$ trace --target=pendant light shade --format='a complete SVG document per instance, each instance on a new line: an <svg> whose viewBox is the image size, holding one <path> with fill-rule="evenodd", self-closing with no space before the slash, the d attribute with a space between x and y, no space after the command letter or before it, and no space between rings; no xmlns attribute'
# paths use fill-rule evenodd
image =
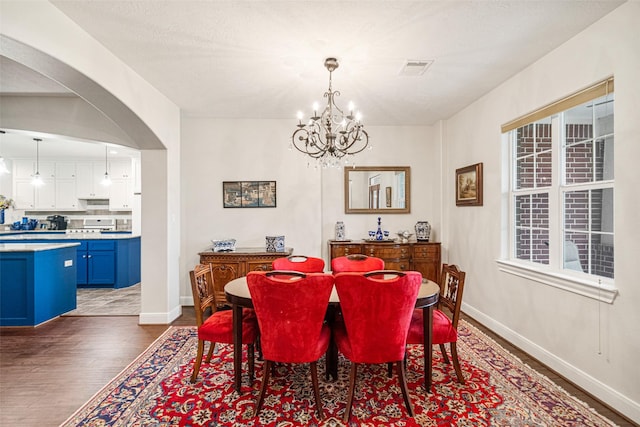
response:
<svg viewBox="0 0 640 427"><path fill-rule="evenodd" d="M39 144L42 140L38 138L33 138L36 143L36 171L33 177L31 184L34 186L39 187L43 185L44 183L39 173Z"/></svg>
<svg viewBox="0 0 640 427"><path fill-rule="evenodd" d="M112 182L111 181L108 171L108 148L105 144L105 173L101 183L104 186L110 186Z"/></svg>

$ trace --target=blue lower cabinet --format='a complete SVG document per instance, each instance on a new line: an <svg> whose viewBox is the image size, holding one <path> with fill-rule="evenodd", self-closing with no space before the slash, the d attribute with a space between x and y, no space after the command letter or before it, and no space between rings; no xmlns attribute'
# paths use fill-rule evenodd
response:
<svg viewBox="0 0 640 427"><path fill-rule="evenodd" d="M116 244L114 240L97 240L93 241L89 240L84 242L78 250L78 264L83 266L78 269L78 286L94 287L111 286L116 286ZM86 249L82 247L86 245Z"/></svg>
<svg viewBox="0 0 640 427"><path fill-rule="evenodd" d="M20 242L47 243L64 243L75 242L80 244L76 251L76 271L78 287L106 287L121 288L135 285L141 281L141 237L106 239L97 239L57 240L52 235L53 239L29 239ZM2 240L0 235L0 243L10 243L10 240Z"/></svg>

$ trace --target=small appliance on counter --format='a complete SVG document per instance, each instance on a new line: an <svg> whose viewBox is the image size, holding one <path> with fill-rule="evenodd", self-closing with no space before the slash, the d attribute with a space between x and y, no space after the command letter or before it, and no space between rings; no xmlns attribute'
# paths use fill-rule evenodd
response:
<svg viewBox="0 0 640 427"><path fill-rule="evenodd" d="M52 230L66 230L67 228L68 221L66 220L64 216L58 215L51 215L53 216L48 216L47 219L49 222L49 229Z"/></svg>

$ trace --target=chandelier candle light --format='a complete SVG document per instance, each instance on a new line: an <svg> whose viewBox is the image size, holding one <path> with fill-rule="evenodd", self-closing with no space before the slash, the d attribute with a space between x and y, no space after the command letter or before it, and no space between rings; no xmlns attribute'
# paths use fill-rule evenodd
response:
<svg viewBox="0 0 640 427"><path fill-rule="evenodd" d="M298 125L292 136L292 146L301 152L315 159L318 165L325 167L340 167L340 161L344 159L344 165L349 164L349 157L362 151L369 146L368 135L363 126L359 112L354 115L354 105L350 102L348 114L344 113L335 103L335 96L339 96L341 92L332 90L332 73L339 65L336 58L327 58L324 64L329 72L329 90L323 94L327 100L327 105L319 116L317 102L313 107L313 115L307 123L303 123L303 112L298 112Z"/></svg>

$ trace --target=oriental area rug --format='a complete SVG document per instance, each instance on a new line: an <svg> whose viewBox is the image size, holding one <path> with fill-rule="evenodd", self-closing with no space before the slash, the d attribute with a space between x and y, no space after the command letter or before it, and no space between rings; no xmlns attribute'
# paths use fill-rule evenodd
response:
<svg viewBox="0 0 640 427"><path fill-rule="evenodd" d="M526 365L468 322L460 320L458 348L465 384L458 384L453 365L444 363L438 347L434 346L433 379L433 393L427 394L423 387L422 346L412 345L408 348L407 382L415 413L415 417L408 417L396 375L388 378L386 365L364 367L359 370L350 423L344 424L342 420L346 404L350 362L340 355L338 380L324 381L324 359L319 362L320 389L325 418L319 421L316 413L308 365L276 364L276 371L272 376L263 408L258 417L254 415L261 380L263 363L256 360L256 378L250 387L245 362L242 396L235 392L233 385L233 354L231 345L218 344L210 365L203 362L196 384L189 383L197 345L196 327L171 327L122 372L66 421L61 426L367 426L609 426L615 425Z"/></svg>

